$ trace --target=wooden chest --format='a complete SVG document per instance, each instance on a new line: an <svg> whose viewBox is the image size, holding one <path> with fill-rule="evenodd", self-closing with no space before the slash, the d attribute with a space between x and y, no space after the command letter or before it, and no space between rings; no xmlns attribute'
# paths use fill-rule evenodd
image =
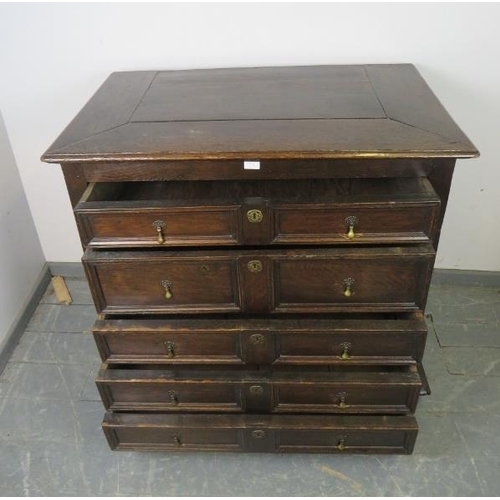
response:
<svg viewBox="0 0 500 500"><path fill-rule="evenodd" d="M93 331L103 363L96 382L106 408L103 430L112 449L191 451L412 453L418 429L413 415L422 389L429 391L422 364L427 332L423 314L456 159L478 156L477 150L449 116L412 65L366 65L113 73L41 159L62 165L84 250L83 263L99 316Z"/></svg>

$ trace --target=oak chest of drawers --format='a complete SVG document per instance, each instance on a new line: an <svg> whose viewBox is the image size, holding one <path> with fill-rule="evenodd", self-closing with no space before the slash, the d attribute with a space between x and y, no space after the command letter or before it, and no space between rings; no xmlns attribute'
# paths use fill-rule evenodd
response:
<svg viewBox="0 0 500 500"><path fill-rule="evenodd" d="M113 73L41 159L61 163L84 249L83 262L98 314L93 333L103 362L96 382L106 409L103 428L111 448L143 450L218 450L263 452L412 453L418 429L413 416L421 390L429 390L421 362L427 333L423 313L456 158L477 157L476 149L458 128L412 65L368 65Z"/></svg>

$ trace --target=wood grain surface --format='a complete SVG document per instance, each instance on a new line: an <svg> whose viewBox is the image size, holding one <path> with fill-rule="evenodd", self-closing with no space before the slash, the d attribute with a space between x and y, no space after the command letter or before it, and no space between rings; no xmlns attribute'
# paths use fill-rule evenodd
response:
<svg viewBox="0 0 500 500"><path fill-rule="evenodd" d="M74 120L41 158L46 162L158 160L306 158L395 158L472 157L479 154L474 146L454 122L413 66L408 64L392 65L285 67L113 73Z"/></svg>
<svg viewBox="0 0 500 500"><path fill-rule="evenodd" d="M107 412L103 422L103 428L112 449L179 452L188 451L278 452L349 453L394 453L407 454L412 453L418 430L414 416L330 416L326 418L319 415L226 415L222 414L202 415L167 415L116 413Z"/></svg>

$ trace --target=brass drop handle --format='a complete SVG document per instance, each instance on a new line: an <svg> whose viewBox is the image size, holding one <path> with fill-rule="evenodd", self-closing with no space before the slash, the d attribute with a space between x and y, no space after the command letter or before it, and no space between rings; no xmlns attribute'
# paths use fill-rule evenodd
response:
<svg viewBox="0 0 500 500"><path fill-rule="evenodd" d="M346 399L348 395L346 392L342 392L338 394L338 401L339 399L338 407L342 409L344 409L348 407L349 406L346 402Z"/></svg>
<svg viewBox="0 0 500 500"><path fill-rule="evenodd" d="M349 298L354 294L353 290L352 290L355 283L355 280L352 278L347 278L343 280L344 288L344 293L343 291L344 296Z"/></svg>
<svg viewBox="0 0 500 500"><path fill-rule="evenodd" d="M349 352L352 346L350 343L346 342L345 342L340 345L342 349L342 352L339 359L346 360L350 358L350 354Z"/></svg>
<svg viewBox="0 0 500 500"><path fill-rule="evenodd" d="M152 225L156 228L157 234L158 243L162 245L165 241L163 233L163 229L167 228L166 227L166 223L164 221L160 220L155 220Z"/></svg>
<svg viewBox="0 0 500 500"><path fill-rule="evenodd" d="M173 441L175 445L180 446L182 444L180 436L178 434L174 434L173 437Z"/></svg>
<svg viewBox="0 0 500 500"><path fill-rule="evenodd" d="M346 446L346 442L345 444L346 438L343 436L339 438L337 446L338 450L341 451L345 450Z"/></svg>
<svg viewBox="0 0 500 500"><path fill-rule="evenodd" d="M176 405L179 403L178 396L176 392L176 391L171 390L168 394L169 394L170 403L174 405Z"/></svg>
<svg viewBox="0 0 500 500"><path fill-rule="evenodd" d="M165 293L164 295L167 300L171 299L173 296L171 289L172 285L172 282L168 280L164 280L161 282L161 286L165 289Z"/></svg>
<svg viewBox="0 0 500 500"><path fill-rule="evenodd" d="M175 349L175 345L173 342L167 341L163 343L166 349L166 357L168 358L172 358L175 356L175 352L174 347Z"/></svg>
<svg viewBox="0 0 500 500"><path fill-rule="evenodd" d="M356 216L349 216L345 219L345 223L348 228L347 236L350 240L355 238L355 234L354 229L356 224L358 224L359 220Z"/></svg>

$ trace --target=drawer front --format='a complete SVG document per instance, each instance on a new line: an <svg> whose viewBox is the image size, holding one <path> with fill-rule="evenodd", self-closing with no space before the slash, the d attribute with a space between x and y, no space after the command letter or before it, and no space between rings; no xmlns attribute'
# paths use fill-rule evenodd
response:
<svg viewBox="0 0 500 500"><path fill-rule="evenodd" d="M399 311L423 309L427 288L423 283L429 279L433 257L420 257L413 255L406 255L403 248L401 255L381 255L372 257L362 252L358 255L354 252L333 257L324 257L320 255L313 255L309 258L297 259L292 256L282 257L274 260L275 270L275 312L323 312L366 311Z"/></svg>
<svg viewBox="0 0 500 500"><path fill-rule="evenodd" d="M168 182L104 183L90 184L74 211L84 246L99 248L245 245L292 244L296 245L357 244L394 244L428 242L434 239L441 202L426 177L404 179L334 179L293 181L189 182Z"/></svg>
<svg viewBox="0 0 500 500"><path fill-rule="evenodd" d="M200 451L233 451L282 453L287 452L342 453L393 453L410 454L413 450L418 430L415 418L406 416L379 417L377 416L351 417L333 416L316 416L218 415L164 415L116 413L107 412L103 422L103 428L111 449L130 450Z"/></svg>
<svg viewBox="0 0 500 500"><path fill-rule="evenodd" d="M421 386L420 377L416 374L401 376L401 374L387 374L383 377L379 377L372 373L368 378L354 372L346 375L344 381L325 383L293 383L277 382L273 385L274 393L273 413L321 413L344 414L403 414L415 412Z"/></svg>
<svg viewBox="0 0 500 500"><path fill-rule="evenodd" d="M240 389L235 382L225 382L222 378L214 380L212 374L206 374L209 380L204 381L193 375L194 379L188 380L166 374L162 376L146 370L102 370L95 380L106 408L111 410L187 412L191 411L198 412L209 411L228 412L242 412L242 407L240 395Z"/></svg>
<svg viewBox="0 0 500 500"><path fill-rule="evenodd" d="M333 331L329 333L320 332L310 336L282 333L279 337L279 356L275 364L294 365L300 365L304 363L333 364L347 365L362 364L397 363L409 358L419 360L424 347L426 334L421 332L410 331L406 332L365 332L361 330L348 332L344 331L340 333Z"/></svg>
<svg viewBox="0 0 500 500"><path fill-rule="evenodd" d="M211 207L159 208L155 207L117 210L113 209L102 209L96 213L76 209L76 217L82 236L83 244L94 248L121 247L187 246L235 245L240 243L239 216L240 212L238 207Z"/></svg>
<svg viewBox="0 0 500 500"><path fill-rule="evenodd" d="M185 258L176 254L164 257L153 254L137 258L131 253L132 259L115 258L94 265L87 263L87 275L100 310L107 312L160 313L199 312L237 312L241 310L238 291L238 279L236 271L236 259L229 255L214 259L205 259L202 255L192 258Z"/></svg>
<svg viewBox="0 0 500 500"><path fill-rule="evenodd" d="M198 418L190 421L189 417L182 415L178 416L116 413L107 412L105 416L102 426L111 448L120 450L125 449L143 451L147 450L162 451L246 451L243 446L240 429L226 425L219 425L211 419L206 420Z"/></svg>
<svg viewBox="0 0 500 500"><path fill-rule="evenodd" d="M339 244L343 243L370 244L391 243L389 244L428 242L433 239L439 206L439 203L427 204L407 204L401 205L393 203L359 204L321 206L307 205L301 206L293 205L274 208L274 234L273 243L280 244Z"/></svg>
<svg viewBox="0 0 500 500"><path fill-rule="evenodd" d="M277 372L266 375L253 372L200 372L188 370L174 372L162 370L109 369L104 365L97 378L96 382L107 409L125 411L200 412L233 412L366 414L404 414L415 410L421 384L420 378L413 366L395 372L299 372Z"/></svg>
<svg viewBox="0 0 500 500"><path fill-rule="evenodd" d="M165 364L174 366L199 364L220 365L273 364L286 366L293 365L336 365L405 364L421 360L427 332L426 325L421 313L413 313L404 318L397 316L393 319L322 319L284 320L273 318L263 321L253 319L237 320L168 319L158 320L100 320L94 325L93 332L102 360L109 364Z"/></svg>
<svg viewBox="0 0 500 500"><path fill-rule="evenodd" d="M414 247L359 248L355 251L346 248L287 250L262 250L238 252L224 251L189 252L98 252L87 250L83 260L98 310L105 313L186 313L221 312L280 313L379 312L403 312L424 308L435 251L430 245L419 245Z"/></svg>

